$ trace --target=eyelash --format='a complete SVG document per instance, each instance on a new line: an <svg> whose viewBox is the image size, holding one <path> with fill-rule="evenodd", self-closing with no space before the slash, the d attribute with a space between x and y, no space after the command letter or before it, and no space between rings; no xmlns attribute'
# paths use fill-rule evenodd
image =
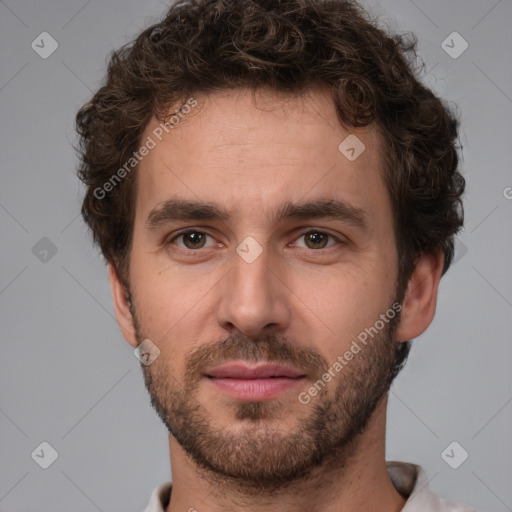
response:
<svg viewBox="0 0 512 512"><path fill-rule="evenodd" d="M301 233L295 240L298 240L303 237L307 235L312 233L325 235L337 242L336 244L329 247L325 247L318 249L310 249L306 247L304 248L307 250L318 252L318 251L332 249L339 245L345 245L348 243L343 240L339 238L328 232L323 231L318 229L308 229L310 230ZM165 245L171 245L179 238L191 233L199 234L209 236L207 237L214 238L206 232L195 229L188 229L178 233L166 242ZM184 251L191 252L198 252L202 249L208 249L203 247L196 249L191 249L177 246L178 248Z"/></svg>

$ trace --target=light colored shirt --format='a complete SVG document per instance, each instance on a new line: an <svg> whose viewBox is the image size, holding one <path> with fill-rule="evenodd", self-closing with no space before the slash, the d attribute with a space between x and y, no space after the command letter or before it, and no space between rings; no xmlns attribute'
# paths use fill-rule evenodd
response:
<svg viewBox="0 0 512 512"><path fill-rule="evenodd" d="M398 492L408 499L401 512L476 512L467 506L460 503L452 502L444 499L435 494L429 489L428 480L425 472L420 466L412 464L400 462L387 462L387 470L391 480ZM167 482L157 487L153 492L150 498L150 501L144 512L164 512L169 503L172 489L172 482Z"/></svg>

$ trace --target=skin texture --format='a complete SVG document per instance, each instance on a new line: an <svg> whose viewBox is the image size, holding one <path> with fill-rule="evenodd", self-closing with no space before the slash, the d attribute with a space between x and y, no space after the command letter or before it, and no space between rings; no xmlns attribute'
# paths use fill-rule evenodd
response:
<svg viewBox="0 0 512 512"><path fill-rule="evenodd" d="M302 99L260 90L255 97L243 89L197 97L199 105L144 157L138 168L135 221L129 271L131 302L112 266L109 272L117 318L126 340L134 347L147 337L160 349L160 356L143 371L153 405L168 428L174 489L168 511L265 510L295 511L338 510L400 510L406 500L395 491L386 472L384 454L387 381L396 342L409 341L423 332L433 319L443 259L442 253L421 254L404 296L397 296L397 256L390 199L382 177L381 140L376 126L350 131L339 124L332 102L324 91L310 91ZM206 367L235 360L285 362L304 371L306 377L271 401L242 402L217 390L204 374ZM364 212L366 227L334 218L286 219L276 222L273 215L286 200L299 203L323 199L339 199ZM347 350L360 333L376 323L398 298L403 308L399 320L389 322L307 405L298 402L298 394L306 390ZM171 198L216 203L229 211L230 219L169 221L149 230L145 222L151 211ZM337 147L352 132L367 147L355 161L349 161ZM235 250L248 237L255 239L263 252L249 264ZM193 228L204 236L175 236L184 228ZM154 118L145 130L144 139L159 125ZM308 241L308 231L318 234Z"/></svg>

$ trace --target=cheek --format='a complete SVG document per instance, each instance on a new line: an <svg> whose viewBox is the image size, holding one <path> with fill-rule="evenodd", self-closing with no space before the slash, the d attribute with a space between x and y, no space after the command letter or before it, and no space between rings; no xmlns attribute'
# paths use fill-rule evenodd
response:
<svg viewBox="0 0 512 512"><path fill-rule="evenodd" d="M177 372L180 372L186 352L190 350L202 342L209 341L208 334L202 331L211 331L212 323L212 306L210 297L208 293L218 280L213 279L211 275L192 277L176 271L169 266L160 271L154 270L158 265L152 265L151 260L142 261L135 257L132 275L137 308L137 315L142 327L143 334L151 339L159 348L164 361Z"/></svg>
<svg viewBox="0 0 512 512"><path fill-rule="evenodd" d="M140 305L137 311L145 327L151 334L167 341L171 337L179 337L179 333L183 331L185 327L197 325L197 319L204 307L205 283L197 286L179 276L170 276L168 272L165 276L160 276L138 282L136 294L137 300Z"/></svg>
<svg viewBox="0 0 512 512"><path fill-rule="evenodd" d="M342 348L349 345L354 338L367 327L374 325L375 321L390 307L390 302L393 298L393 272L387 270L384 261L380 262L376 257L372 261L366 260L360 264L341 267L320 274L318 270L313 273L304 271L300 272L296 269L287 276L293 293L290 298L294 303L298 316L312 335L320 351L331 357L336 357Z"/></svg>

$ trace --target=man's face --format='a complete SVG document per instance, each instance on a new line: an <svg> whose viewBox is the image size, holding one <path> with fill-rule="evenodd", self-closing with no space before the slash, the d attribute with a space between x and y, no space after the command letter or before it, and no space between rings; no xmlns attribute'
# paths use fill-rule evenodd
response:
<svg viewBox="0 0 512 512"><path fill-rule="evenodd" d="M154 406L171 433L196 462L215 471L260 485L278 484L302 474L340 447L347 447L364 428L387 387L390 368L394 359L396 322L388 319L375 335L375 324L396 300L397 258L390 200L382 177L381 142L374 126L355 132L366 148L354 161L351 150L337 148L350 133L339 125L332 100L325 94L311 91L304 99L258 94L256 106L249 91L217 92L200 100L200 104L159 142L152 133L159 124L155 119L147 126L143 141L150 134L158 143L140 163L137 178L136 212L130 266L130 288L138 342L148 338L160 349L160 356L143 371ZM215 205L226 214L218 218L203 210L202 215L166 202L173 200ZM336 200L339 215L321 216L317 204ZM331 378L314 393L309 390L330 369ZM362 332L373 327L365 345L357 339ZM360 350L352 349L353 358L343 357L356 340ZM342 370L332 369L342 355ZM309 209L299 207L311 202Z"/></svg>

